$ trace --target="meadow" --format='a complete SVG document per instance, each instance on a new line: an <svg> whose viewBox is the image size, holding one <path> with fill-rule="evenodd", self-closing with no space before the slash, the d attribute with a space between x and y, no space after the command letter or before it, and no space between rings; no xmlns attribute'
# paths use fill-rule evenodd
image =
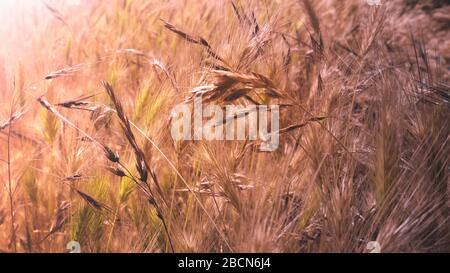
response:
<svg viewBox="0 0 450 273"><path fill-rule="evenodd" d="M450 6L448 1L416 0L371 1L297 0L123 0L19 1L1 5L0 48L0 252L67 252L67 243L77 241L84 252L370 252L370 243L378 242L381 252L450 252L450 182ZM275 151L261 151L262 140L174 140L171 133L173 107L182 104L191 107L195 97L201 97L204 104L247 106L280 105L279 145Z"/></svg>

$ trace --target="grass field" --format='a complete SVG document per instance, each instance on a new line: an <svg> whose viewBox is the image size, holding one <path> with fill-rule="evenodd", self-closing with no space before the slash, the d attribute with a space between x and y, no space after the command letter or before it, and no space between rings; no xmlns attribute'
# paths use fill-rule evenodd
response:
<svg viewBox="0 0 450 273"><path fill-rule="evenodd" d="M230 1L186 0L37 1L19 0L1 3L0 95L0 252L67 252L66 245L71 241L79 242L82 252L370 252L369 242L378 241L382 252L450 252L450 155L450 6L448 1L381 1L381 5L371 5L377 1L291 0ZM192 105L192 98L203 94L204 105L280 105L279 147L274 152L261 152L259 140L232 141L174 140L171 135L172 109L179 104Z"/></svg>

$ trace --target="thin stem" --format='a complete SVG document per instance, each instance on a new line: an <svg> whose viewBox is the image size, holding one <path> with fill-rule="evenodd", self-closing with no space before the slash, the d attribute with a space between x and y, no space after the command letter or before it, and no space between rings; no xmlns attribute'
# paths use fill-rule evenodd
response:
<svg viewBox="0 0 450 273"><path fill-rule="evenodd" d="M162 216L160 218L162 222L168 238L169 243L172 253L175 253L174 247L172 241L169 231L167 224L166 226L166 221L164 219L164 217L163 217L161 212L158 213Z"/></svg>
<svg viewBox="0 0 450 273"><path fill-rule="evenodd" d="M169 165L179 177L190 193L192 193L194 198L211 222L213 226L218 232L231 252L234 252L229 244L227 239L220 230L220 229L217 225L212 217L208 212L205 207L201 202L197 195L192 189L184 178L173 164L156 144L153 140L149 137L136 125L131 121L130 120L130 124L148 141L152 144L155 148L163 157L167 162Z"/></svg>
<svg viewBox="0 0 450 273"><path fill-rule="evenodd" d="M128 168L119 161L118 164L130 175L129 178L131 178L141 189L144 193L152 198L153 198L154 195L149 185L148 187L149 192L143 187L139 181L131 172ZM164 227L166 233L168 238L172 253L174 253L174 249L170 233L162 212L156 202L154 205L157 210ZM112 230L114 228L114 224L113 223L113 227Z"/></svg>
<svg viewBox="0 0 450 273"><path fill-rule="evenodd" d="M106 250L109 251L110 246L112 237L114 231L117 218L118 213L120 209L121 204L119 204L115 211L113 219L113 221L109 236L108 237L107 246Z"/></svg>
<svg viewBox="0 0 450 273"><path fill-rule="evenodd" d="M11 147L10 143L11 137L11 129L13 125L12 122L8 128L7 145L7 157L8 179L8 192L10 208L11 226L12 232L11 234L12 238L12 243L14 248L14 252L17 252L16 238L15 223L15 217L13 199L12 185L11 168ZM13 114L12 104L11 106L10 115L10 119L12 118Z"/></svg>

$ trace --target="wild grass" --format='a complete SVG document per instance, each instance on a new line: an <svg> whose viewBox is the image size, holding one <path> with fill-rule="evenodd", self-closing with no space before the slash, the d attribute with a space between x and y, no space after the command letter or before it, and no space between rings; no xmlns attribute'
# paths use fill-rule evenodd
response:
<svg viewBox="0 0 450 273"><path fill-rule="evenodd" d="M383 1L381 6L370 6L364 1L301 0L273 1L182 1L134 0L86 1L79 6L70 6L64 1L48 1L25 8L9 7L13 20L5 23L11 33L0 56L0 252L65 252L68 241L79 241L82 252L368 252L367 245L370 241L380 242L382 252L450 252L449 198L450 190L450 125L450 59L448 26L450 7L445 1ZM260 152L260 141L174 141L170 134L173 107L181 103L192 105L193 99L202 96L204 104L231 105L280 105L280 146L275 152ZM8 35L6 28L0 28L0 37Z"/></svg>

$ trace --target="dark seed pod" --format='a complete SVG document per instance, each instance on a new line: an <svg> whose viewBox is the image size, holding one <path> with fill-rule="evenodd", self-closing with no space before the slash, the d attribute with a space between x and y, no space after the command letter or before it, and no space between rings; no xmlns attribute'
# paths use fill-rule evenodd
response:
<svg viewBox="0 0 450 273"><path fill-rule="evenodd" d="M142 161L138 161L136 165L136 167L138 171L140 176L140 180L145 183L146 181L147 183L148 175L148 171L144 162Z"/></svg>
<svg viewBox="0 0 450 273"><path fill-rule="evenodd" d="M149 197L148 200L149 204L153 206L156 206L156 201L153 197Z"/></svg>
<svg viewBox="0 0 450 273"><path fill-rule="evenodd" d="M109 160L114 163L118 163L119 161L119 157L116 152L115 154L110 148L105 145L103 145L103 147L105 154L108 159Z"/></svg>
<svg viewBox="0 0 450 273"><path fill-rule="evenodd" d="M107 169L112 173L117 176L120 177L125 177L126 175L126 174L122 169L118 168L108 167Z"/></svg>

